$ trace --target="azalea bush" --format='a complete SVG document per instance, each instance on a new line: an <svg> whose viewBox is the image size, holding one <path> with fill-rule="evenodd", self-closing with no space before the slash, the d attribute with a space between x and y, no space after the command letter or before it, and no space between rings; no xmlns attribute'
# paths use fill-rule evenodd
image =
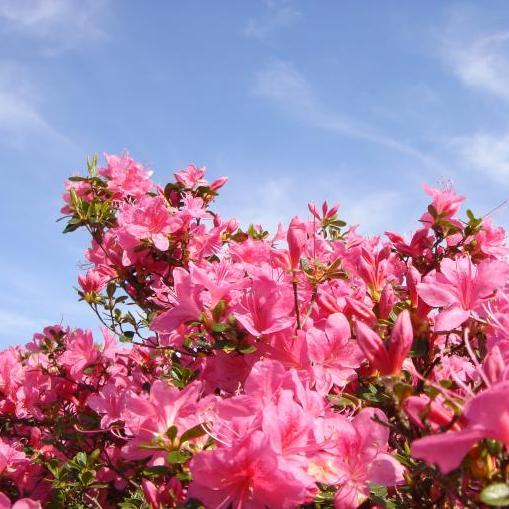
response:
<svg viewBox="0 0 509 509"><path fill-rule="evenodd" d="M431 199L410 239L390 231L375 237L364 237L344 222L338 206L309 204L309 218L298 218L270 233L257 224L243 230L235 219L223 219L210 207L227 178L207 182L204 169L189 165L164 187L153 183L146 168L126 155L107 155L101 167L96 158L88 161L86 174L68 179L62 212L66 233L85 229L90 236L87 270L78 276L79 298L97 317L99 338L90 331L54 325L39 332L23 347L11 347L0 353L0 509L75 508L185 508L248 509L323 508L474 508L509 505L509 268L504 230L469 210L460 215L463 198L450 189L424 188Z"/></svg>

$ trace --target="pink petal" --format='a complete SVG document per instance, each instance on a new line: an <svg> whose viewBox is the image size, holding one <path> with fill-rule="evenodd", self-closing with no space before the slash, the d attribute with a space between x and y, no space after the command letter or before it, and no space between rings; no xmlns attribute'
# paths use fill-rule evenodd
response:
<svg viewBox="0 0 509 509"><path fill-rule="evenodd" d="M444 433L436 435L424 437L413 442L411 447L412 455L429 463L433 463L437 464L442 473L447 474L459 466L462 460L475 443L487 436L485 430L466 429L461 431Z"/></svg>

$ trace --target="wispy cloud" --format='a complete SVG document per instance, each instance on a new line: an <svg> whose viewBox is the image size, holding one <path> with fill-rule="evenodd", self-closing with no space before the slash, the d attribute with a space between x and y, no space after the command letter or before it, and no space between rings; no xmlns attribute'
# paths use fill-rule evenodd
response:
<svg viewBox="0 0 509 509"><path fill-rule="evenodd" d="M244 30L244 34L249 37L261 40L266 40L272 36L278 31L291 26L301 18L301 12L288 0L269 0L265 2L266 8L265 12L262 16L255 18L250 18Z"/></svg>
<svg viewBox="0 0 509 509"><path fill-rule="evenodd" d="M471 88L492 94L506 101L509 101L509 32L495 32L484 35L472 37L467 35L457 34L446 39L443 45L445 58L455 74L463 84Z"/></svg>
<svg viewBox="0 0 509 509"><path fill-rule="evenodd" d="M91 42L104 39L105 35L100 23L104 18L108 0L0 0L0 31L7 31L16 32L29 38L38 40L41 49L48 53L55 53L72 48L84 42Z"/></svg>
<svg viewBox="0 0 509 509"><path fill-rule="evenodd" d="M291 63L280 61L275 61L257 73L254 91L256 94L272 101L289 113L304 122L312 126L334 132L340 135L363 140L367 142L376 144L418 160L429 167L440 168L440 166L435 160L411 146L394 138L381 134L375 129L369 125L363 124L333 111L325 106L315 94L306 78Z"/></svg>
<svg viewBox="0 0 509 509"><path fill-rule="evenodd" d="M507 184L509 176L509 133L497 134L479 133L473 135L454 139L452 142L453 146L458 150L462 162L469 167L493 178L501 183Z"/></svg>
<svg viewBox="0 0 509 509"><path fill-rule="evenodd" d="M54 128L45 118L38 105L40 100L34 86L27 77L26 73L21 66L10 63L0 62L0 143L15 148L23 148L28 140L33 140L34 136L55 141L71 146L71 142Z"/></svg>

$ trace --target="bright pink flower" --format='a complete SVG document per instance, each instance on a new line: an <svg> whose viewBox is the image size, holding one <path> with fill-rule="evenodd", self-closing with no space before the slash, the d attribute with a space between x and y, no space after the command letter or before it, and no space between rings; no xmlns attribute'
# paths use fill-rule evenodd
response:
<svg viewBox="0 0 509 509"><path fill-rule="evenodd" d="M432 197L432 205L438 214L442 219L451 220L459 210L463 201L465 200L465 196L460 196L456 194L450 185L443 190L441 190L425 185L423 190ZM425 213L421 218L421 222L432 224L434 221L432 217L429 213Z"/></svg>
<svg viewBox="0 0 509 509"><path fill-rule="evenodd" d="M105 154L107 166L98 170L100 174L108 179L108 187L114 194L114 198L118 199L130 196L137 198L142 196L150 191L152 187L152 183L150 179L151 173L146 170L143 166L135 161L127 153L119 156L115 155Z"/></svg>
<svg viewBox="0 0 509 509"><path fill-rule="evenodd" d="M342 387L355 375L355 369L359 367L363 357L362 353L356 341L352 339L349 323L343 314L335 313L328 316L323 331L316 328L309 329L306 336L308 353L312 362L317 388L321 392L327 393L334 385Z"/></svg>
<svg viewBox="0 0 509 509"><path fill-rule="evenodd" d="M168 236L181 228L182 224L182 220L178 216L170 214L164 197L160 195L153 197L147 196L139 199L135 204L125 204L121 210L118 221L122 229L137 240L150 240L156 248L162 251L166 251L169 246L169 241Z"/></svg>
<svg viewBox="0 0 509 509"><path fill-rule="evenodd" d="M22 381L25 375L23 367L20 361L20 355L18 349L11 347L0 352L0 392L8 396L13 394Z"/></svg>
<svg viewBox="0 0 509 509"><path fill-rule="evenodd" d="M87 330L76 329L66 336L66 349L60 358L61 364L68 370L71 377L75 380L82 380L83 373L86 368L94 365L100 359L100 353L94 342L91 331Z"/></svg>
<svg viewBox="0 0 509 509"><path fill-rule="evenodd" d="M205 167L199 168L190 163L186 168L179 171L175 173L175 178L177 182L181 184L188 189L192 189L197 186L203 186L207 185L207 181L203 178L206 171Z"/></svg>
<svg viewBox="0 0 509 509"><path fill-rule="evenodd" d="M382 424L378 423L375 419L384 422L388 421L381 410L372 408L363 409L352 421L349 429L344 428L340 436L337 453L339 458L338 467L340 488L335 496L334 505L335 509L355 509L366 499L369 492L368 481L387 486L394 486L402 483L404 468L397 460L387 453L388 447L389 429Z"/></svg>
<svg viewBox="0 0 509 509"><path fill-rule="evenodd" d="M333 207L329 208L327 201L324 201L322 205L321 216L316 206L313 202L308 204L308 208L312 215L322 223L324 220L328 220L333 219L339 209L339 204L334 205Z"/></svg>
<svg viewBox="0 0 509 509"><path fill-rule="evenodd" d="M217 191L227 183L228 179L229 178L224 176L222 177L221 177L212 182L209 186L213 191Z"/></svg>
<svg viewBox="0 0 509 509"><path fill-rule="evenodd" d="M0 492L0 509L42 509L41 502L37 501L30 498L24 498L18 499L13 505L7 496L4 493Z"/></svg>
<svg viewBox="0 0 509 509"><path fill-rule="evenodd" d="M111 277L95 269L89 269L84 276L82 273L78 277L78 281L80 286L85 293L100 292L104 288Z"/></svg>
<svg viewBox="0 0 509 509"><path fill-rule="evenodd" d="M234 509L293 509L307 500L307 487L287 471L279 468L278 457L269 444L269 438L261 431L255 431L231 447L224 447L211 451L204 451L194 456L190 464L193 480L189 489L189 496L200 500L207 508L226 509L230 506Z"/></svg>
<svg viewBox="0 0 509 509"><path fill-rule="evenodd" d="M417 285L418 294L430 306L443 308L435 320L435 331L448 331L454 329L466 321L472 313L481 311L481 305L494 295L495 291L503 286L509 277L509 266L503 262L495 261L485 261L476 266L469 257L463 257L456 260L444 259L440 265L440 272L433 271L425 277L423 282Z"/></svg>
<svg viewBox="0 0 509 509"><path fill-rule="evenodd" d="M394 374L398 374L402 367L403 363L411 348L413 340L413 329L408 311L404 310L399 315L394 326L390 339L386 346L378 334L365 324L361 322L357 322L356 327L356 335L358 343L364 353L372 366L380 371L382 375Z"/></svg>
<svg viewBox="0 0 509 509"><path fill-rule="evenodd" d="M463 417L466 422L465 427L459 431L448 432L425 437L414 441L412 445L412 454L416 457L430 463L436 463L443 473L448 473L458 467L464 457L476 442L485 438L499 440L509 447L509 381L503 381L489 388L472 398L466 405L463 412Z"/></svg>
<svg viewBox="0 0 509 509"><path fill-rule="evenodd" d="M454 416L452 409L444 405L441 400L432 400L426 395L410 396L404 400L404 407L405 411L415 425L422 429L425 429L424 421L429 425L434 432L439 431L440 427L448 425Z"/></svg>
<svg viewBox="0 0 509 509"><path fill-rule="evenodd" d="M148 449L143 447L149 443L156 446L160 442L163 447L169 440L166 433L171 426L176 426L179 435L200 423L200 408L198 402L202 389L200 382L194 382L186 386L182 391L160 380L156 380L151 387L149 398L132 394L127 398L122 416L126 424L126 428L133 437L123 449L125 456L131 459L145 458L159 452L157 448Z"/></svg>
<svg viewBox="0 0 509 509"><path fill-rule="evenodd" d="M122 415L126 408L126 403L132 391L126 390L127 381L120 378L116 378L106 384L96 393L90 395L87 400L87 405L96 412L102 415L101 422L101 427L106 428L116 421L121 420Z"/></svg>
<svg viewBox="0 0 509 509"><path fill-rule="evenodd" d="M289 295L289 289L283 287L267 277L263 276L253 280L251 287L246 290L238 306L234 316L249 333L256 337L267 335L292 327L295 323L295 317L291 313L293 309L293 303Z"/></svg>
<svg viewBox="0 0 509 509"><path fill-rule="evenodd" d="M490 218L485 218L483 221L481 230L474 236L476 243L475 248L483 254L489 256L496 258L501 258L509 253L509 248L505 245L506 235L504 228L500 227L493 227Z"/></svg>
<svg viewBox="0 0 509 509"><path fill-rule="evenodd" d="M194 285L188 272L180 267L176 267L173 272L174 286L174 297L170 296L173 307L167 311L164 311L152 320L151 329L158 332L169 332L173 330L183 322L193 320L199 320L202 310L200 295L202 291L201 285Z"/></svg>
<svg viewBox="0 0 509 509"><path fill-rule="evenodd" d="M307 240L306 225L298 217L294 217L291 221L287 234L287 239L289 251L290 267L294 270L298 268L302 250Z"/></svg>

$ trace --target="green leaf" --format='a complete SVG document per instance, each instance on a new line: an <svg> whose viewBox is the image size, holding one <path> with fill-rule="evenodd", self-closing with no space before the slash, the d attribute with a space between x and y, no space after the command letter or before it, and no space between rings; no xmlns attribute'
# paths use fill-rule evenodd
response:
<svg viewBox="0 0 509 509"><path fill-rule="evenodd" d="M505 483L495 483L488 486L483 489L480 495L480 501L490 506L505 506L509 504L509 485Z"/></svg>
<svg viewBox="0 0 509 509"><path fill-rule="evenodd" d="M161 465L155 465L157 466L148 467L143 470L143 474L144 476L153 477L157 477L166 475L171 474L171 468L170 470L167 466Z"/></svg>
<svg viewBox="0 0 509 509"><path fill-rule="evenodd" d="M177 427L173 425L171 427L170 426L166 432L167 437L173 442L177 435L178 431Z"/></svg>
<svg viewBox="0 0 509 509"><path fill-rule="evenodd" d="M170 464L182 464L186 462L190 459L191 455L189 452L184 451L180 450L179 450L168 452L167 459Z"/></svg>
<svg viewBox="0 0 509 509"><path fill-rule="evenodd" d="M212 327L212 331L216 333L222 333L229 329L229 325L228 324L218 323L214 323Z"/></svg>
<svg viewBox="0 0 509 509"><path fill-rule="evenodd" d="M243 354L248 354L252 353L256 351L256 346L254 345L247 345L239 347L239 352Z"/></svg>
<svg viewBox="0 0 509 509"><path fill-rule="evenodd" d="M430 204L427 209L429 213L432 217L434 219L436 219L438 215L438 213L434 206Z"/></svg>
<svg viewBox="0 0 509 509"><path fill-rule="evenodd" d="M200 424L189 429L182 434L181 439L180 438L181 443L185 443L185 442L202 436L206 433L202 425Z"/></svg>

